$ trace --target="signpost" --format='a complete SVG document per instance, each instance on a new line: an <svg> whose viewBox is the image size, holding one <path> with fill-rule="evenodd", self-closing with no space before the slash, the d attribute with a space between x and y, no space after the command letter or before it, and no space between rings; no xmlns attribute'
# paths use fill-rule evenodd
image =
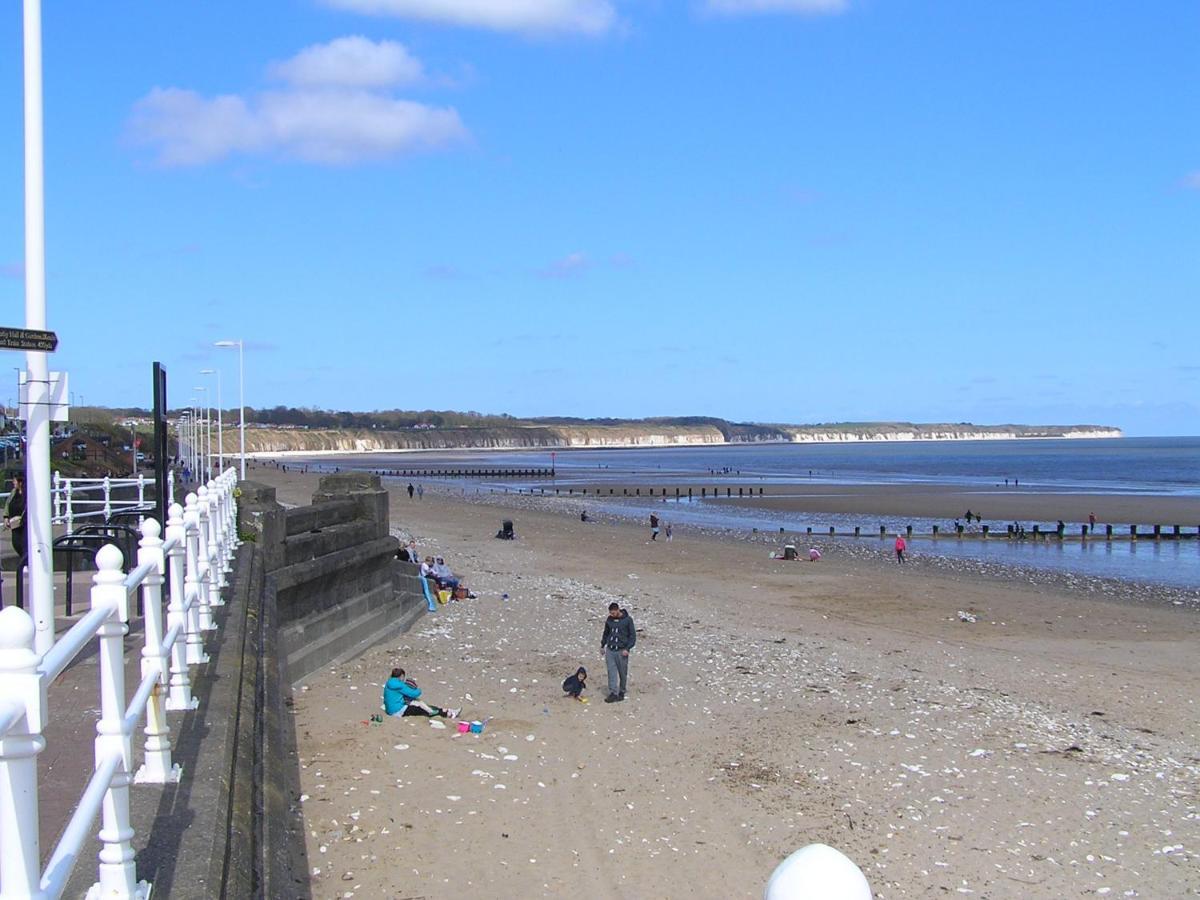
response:
<svg viewBox="0 0 1200 900"><path fill-rule="evenodd" d="M0 349L45 352L52 352L57 348L58 338L55 332L41 330L0 327Z"/></svg>
<svg viewBox="0 0 1200 900"><path fill-rule="evenodd" d="M153 388L153 442L155 485L155 515L160 523L166 521L168 490L167 479L172 476L168 465L168 453L167 382L166 371L160 362L155 361L152 366Z"/></svg>

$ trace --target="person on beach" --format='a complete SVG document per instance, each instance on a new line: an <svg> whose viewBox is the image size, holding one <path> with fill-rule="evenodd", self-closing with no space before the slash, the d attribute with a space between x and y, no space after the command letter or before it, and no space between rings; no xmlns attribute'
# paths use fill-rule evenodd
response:
<svg viewBox="0 0 1200 900"><path fill-rule="evenodd" d="M564 681L562 687L565 694L581 702L586 702L581 695L586 686L587 672L585 668L580 665L575 673L567 677Z"/></svg>
<svg viewBox="0 0 1200 900"><path fill-rule="evenodd" d="M390 678L386 681L383 692L384 709L388 716L415 716L436 717L456 719L461 711L457 708L443 708L429 705L420 700L421 691L414 679L406 679L404 669L397 667L392 670Z"/></svg>
<svg viewBox="0 0 1200 900"><path fill-rule="evenodd" d="M413 498L415 491L414 485L410 482L407 486L407 492L410 499L414 499Z"/></svg>
<svg viewBox="0 0 1200 900"><path fill-rule="evenodd" d="M609 694L605 700L606 704L625 700L627 681L629 651L636 645L636 630L633 620L628 611L621 608L618 603L612 602L609 606L601 641L601 650L604 655L607 669Z"/></svg>
<svg viewBox="0 0 1200 900"><path fill-rule="evenodd" d="M814 547L809 549L809 562L816 562L822 560L822 555L818 549Z"/></svg>
<svg viewBox="0 0 1200 900"><path fill-rule="evenodd" d="M673 538L672 524L668 521L665 526L665 537L668 542L672 542Z"/></svg>
<svg viewBox="0 0 1200 900"><path fill-rule="evenodd" d="M440 556L437 557L432 569L433 576L438 583L440 587L454 590L458 588L461 582L453 573L445 563L444 558Z"/></svg>
<svg viewBox="0 0 1200 900"><path fill-rule="evenodd" d="M659 532L659 520L656 514L651 513L649 517L651 530L651 540L656 542Z"/></svg>
<svg viewBox="0 0 1200 900"><path fill-rule="evenodd" d="M423 500L424 490L423 484L418 484L416 488L418 500Z"/></svg>
<svg viewBox="0 0 1200 900"><path fill-rule="evenodd" d="M907 546L905 539L901 534L897 533L894 548L895 546L895 553L898 564L903 564L905 561L905 553Z"/></svg>
<svg viewBox="0 0 1200 900"><path fill-rule="evenodd" d="M12 490L4 509L4 526L10 530L12 546L19 559L24 559L27 555L27 531L25 523L26 509L25 477L23 472L14 472L11 477L12 481Z"/></svg>
<svg viewBox="0 0 1200 900"><path fill-rule="evenodd" d="M1089 513L1088 522L1089 520L1089 533L1094 532L1095 524L1095 513Z"/></svg>

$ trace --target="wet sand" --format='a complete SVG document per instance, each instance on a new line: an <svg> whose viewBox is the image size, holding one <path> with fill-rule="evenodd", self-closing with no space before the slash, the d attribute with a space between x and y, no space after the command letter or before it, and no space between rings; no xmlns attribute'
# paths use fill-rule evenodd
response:
<svg viewBox="0 0 1200 900"><path fill-rule="evenodd" d="M442 552L480 596L424 617L407 636L312 678L296 695L308 851L316 897L756 897L777 860L812 840L830 843L862 865L878 898L957 895L1042 898L1083 895L1178 897L1200 892L1200 759L1196 754L1195 657L1200 645L1200 615L1190 608L1128 604L1050 585L976 578L920 564L901 567L830 550L821 564L772 562L763 547L679 527L672 543L649 542L646 529L616 520L582 524L570 503L559 513L526 496L449 497L428 491L423 502L392 494L392 525L431 552ZM462 705L469 718L489 718L484 735L459 737L414 718L369 725L387 670L403 664L435 703ZM598 643L605 608L612 598L631 610L640 629L625 703L606 705ZM307 503L317 478L257 470L250 475L279 485L282 500ZM558 682L581 662L591 673L589 705L562 699ZM518 542L492 539L501 518L516 519Z"/></svg>
<svg viewBox="0 0 1200 900"><path fill-rule="evenodd" d="M664 489L672 501L677 487L685 498L690 487L696 500L700 500L702 487L710 498L716 488L721 502L771 511L862 515L868 525L872 516L907 517L944 520L949 523L962 518L968 509L990 522L1086 522L1093 513L1098 524L1180 525L1193 530L1200 525L1200 496L1079 493L1046 493L1030 489L982 488L929 484L848 485L726 481L716 477L701 482L654 484L652 480L614 484L610 482L572 485L573 497L584 490L602 500L610 496L634 495L639 488L644 498L652 486L658 498ZM756 496L737 497L739 487Z"/></svg>

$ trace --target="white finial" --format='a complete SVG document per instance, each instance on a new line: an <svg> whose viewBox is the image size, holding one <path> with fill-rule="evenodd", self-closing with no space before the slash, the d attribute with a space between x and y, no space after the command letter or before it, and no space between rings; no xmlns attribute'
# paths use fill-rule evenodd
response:
<svg viewBox="0 0 1200 900"><path fill-rule="evenodd" d="M868 882L859 868L847 857L835 849L823 844L811 844L791 854L775 869L765 889L764 900L873 900Z"/></svg>
<svg viewBox="0 0 1200 900"><path fill-rule="evenodd" d="M158 521L151 517L147 517L143 522L141 526L141 533L144 539L154 539L160 537L161 533L161 527Z"/></svg>
<svg viewBox="0 0 1200 900"><path fill-rule="evenodd" d="M97 551L95 558L98 571L96 578L98 578L103 574L115 572L120 573L124 559L123 554L115 544L106 544Z"/></svg>
<svg viewBox="0 0 1200 900"><path fill-rule="evenodd" d="M23 610L15 606L9 606L0 611L0 651L9 650L30 649L33 645L35 629L32 617Z"/></svg>

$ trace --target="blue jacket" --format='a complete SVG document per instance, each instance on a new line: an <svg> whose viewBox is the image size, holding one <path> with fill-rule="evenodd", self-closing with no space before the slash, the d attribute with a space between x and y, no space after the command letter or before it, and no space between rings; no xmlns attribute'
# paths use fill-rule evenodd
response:
<svg viewBox="0 0 1200 900"><path fill-rule="evenodd" d="M385 710L388 715L392 715L403 710L409 701L419 698L421 694L420 689L412 686L402 679L391 676L384 685L383 696Z"/></svg>

